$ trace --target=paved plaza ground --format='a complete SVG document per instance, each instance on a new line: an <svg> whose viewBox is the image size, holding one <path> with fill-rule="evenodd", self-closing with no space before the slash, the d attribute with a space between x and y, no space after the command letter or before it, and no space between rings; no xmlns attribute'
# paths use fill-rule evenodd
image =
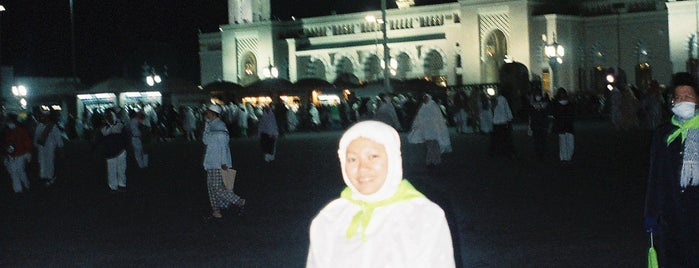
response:
<svg viewBox="0 0 699 268"><path fill-rule="evenodd" d="M277 159L274 163L264 163L256 138L238 138L231 141L234 166L239 171L236 192L249 200L246 215L241 217L230 211L224 212L224 220L207 222L202 219L209 211L205 175L201 165L203 146L198 142L175 141L157 144L151 155L151 168L139 171L131 159L127 173L128 191L121 193L108 193L106 184L105 163L94 155L88 142L69 142L65 150L67 157L59 162L59 182L48 190L35 183L31 191L20 196L13 195L6 172L0 175L0 267L122 267L304 267L307 252L309 224L317 212L331 200L339 196L343 184L336 153L340 131L292 133L279 140ZM516 125L514 137L517 156L513 159L487 156L488 136L451 133L454 152L444 155L444 163L439 169L427 169L424 164L424 147L406 143L402 133L405 177L446 211L449 220L458 265L462 267L642 267L647 249L647 237L641 226L650 133L639 130L616 134L604 120L585 120L576 125L576 153L572 162L562 163L557 160L557 137L550 137L547 158L540 160L535 158L530 140L523 125Z"/></svg>

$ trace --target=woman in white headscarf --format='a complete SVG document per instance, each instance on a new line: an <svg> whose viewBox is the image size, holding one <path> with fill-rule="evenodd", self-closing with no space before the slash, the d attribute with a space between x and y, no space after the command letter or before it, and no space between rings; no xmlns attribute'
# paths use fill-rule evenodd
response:
<svg viewBox="0 0 699 268"><path fill-rule="evenodd" d="M413 122L411 132L408 137L409 143L425 143L427 148L426 159L426 165L433 166L441 164L441 154L452 151L449 133L445 119L438 104L434 102L429 94L423 95L423 103L419 109Z"/></svg>
<svg viewBox="0 0 699 268"><path fill-rule="evenodd" d="M221 171L232 168L232 162L229 144L230 138L227 127L221 119L222 108L219 105L211 104L204 113L205 123L204 131L202 135L202 142L206 145L203 166L207 173L207 185L212 212L209 218L219 219L223 217L221 210L227 208L231 205L237 206L241 214L246 203L246 199L240 197L231 190L227 189L224 185Z"/></svg>
<svg viewBox="0 0 699 268"><path fill-rule="evenodd" d="M395 129L381 122L369 120L358 123L346 131L340 141L338 153L344 182L347 186L342 192L340 197L327 205L314 219L310 228L310 244L306 267L455 267L450 231L443 210L437 205L429 200L403 178L402 169L401 144L399 136Z"/></svg>

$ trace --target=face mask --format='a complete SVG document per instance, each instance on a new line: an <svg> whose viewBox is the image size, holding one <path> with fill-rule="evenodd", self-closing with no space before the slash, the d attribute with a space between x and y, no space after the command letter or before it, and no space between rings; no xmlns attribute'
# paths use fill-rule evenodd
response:
<svg viewBox="0 0 699 268"><path fill-rule="evenodd" d="M17 126L13 123L9 123L7 124L8 128L13 129L17 128L15 127Z"/></svg>
<svg viewBox="0 0 699 268"><path fill-rule="evenodd" d="M695 114L695 108L696 104L692 102L680 102L673 105L672 110L672 111L678 118L683 119L688 119L694 116Z"/></svg>

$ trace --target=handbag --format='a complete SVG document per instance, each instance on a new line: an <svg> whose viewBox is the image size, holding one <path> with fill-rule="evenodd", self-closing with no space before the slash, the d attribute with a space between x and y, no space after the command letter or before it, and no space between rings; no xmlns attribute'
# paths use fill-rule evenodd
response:
<svg viewBox="0 0 699 268"><path fill-rule="evenodd" d="M221 169L222 178L224 186L227 190L233 190L236 176L237 172L235 169L229 168L225 170Z"/></svg>

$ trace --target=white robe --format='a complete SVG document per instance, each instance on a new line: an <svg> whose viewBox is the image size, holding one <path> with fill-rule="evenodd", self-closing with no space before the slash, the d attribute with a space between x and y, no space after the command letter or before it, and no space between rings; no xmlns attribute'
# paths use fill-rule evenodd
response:
<svg viewBox="0 0 699 268"><path fill-rule="evenodd" d="M39 176L43 179L53 179L55 175L55 151L57 147L61 149L64 145L60 131L57 125L54 125L50 131L43 145L38 144L38 141L47 126L46 124L40 122L35 131L34 140L34 144L37 149L38 154L37 158L40 166Z"/></svg>
<svg viewBox="0 0 699 268"><path fill-rule="evenodd" d="M443 210L437 205L425 198L415 198L380 207L375 209L366 231L366 241L362 242L360 234L351 239L345 238L345 232L354 215L360 210L358 206L340 197L327 205L313 220L310 230L310 237L311 243L306 267L346 267L350 268L361 267L455 267L451 237L449 229Z"/></svg>

